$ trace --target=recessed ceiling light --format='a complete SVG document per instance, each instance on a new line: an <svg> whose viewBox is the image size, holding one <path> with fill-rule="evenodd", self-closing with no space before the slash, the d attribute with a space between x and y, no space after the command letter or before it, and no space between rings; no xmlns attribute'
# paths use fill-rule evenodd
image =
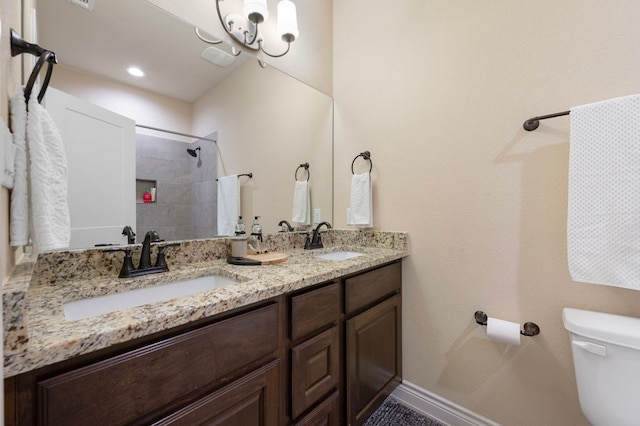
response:
<svg viewBox="0 0 640 426"><path fill-rule="evenodd" d="M140 68L131 66L127 69L128 73L133 76L138 77L143 77L144 75L144 73Z"/></svg>

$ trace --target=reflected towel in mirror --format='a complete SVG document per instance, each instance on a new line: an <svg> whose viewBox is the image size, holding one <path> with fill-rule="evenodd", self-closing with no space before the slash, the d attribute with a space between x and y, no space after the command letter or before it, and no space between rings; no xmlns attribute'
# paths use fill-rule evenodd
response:
<svg viewBox="0 0 640 426"><path fill-rule="evenodd" d="M236 223L240 214L240 184L237 173L233 175L225 176L218 178L217 193L217 234L227 236L234 235Z"/></svg>
<svg viewBox="0 0 640 426"><path fill-rule="evenodd" d="M310 225L310 213L311 209L309 188L308 181L296 181L294 189L292 221L302 225Z"/></svg>

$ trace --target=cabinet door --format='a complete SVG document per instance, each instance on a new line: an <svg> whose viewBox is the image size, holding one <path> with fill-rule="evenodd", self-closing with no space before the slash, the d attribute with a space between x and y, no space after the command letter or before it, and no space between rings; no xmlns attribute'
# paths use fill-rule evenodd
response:
<svg viewBox="0 0 640 426"><path fill-rule="evenodd" d="M330 329L292 348L292 371L291 378L292 384L291 388L292 398L292 415L294 419L333 390L337 388L340 378L339 330L337 325Z"/></svg>
<svg viewBox="0 0 640 426"><path fill-rule="evenodd" d="M278 424L278 361L276 360L264 367L248 375L213 393L202 398L162 420L153 425L190 426L199 425L240 426L246 425L269 426Z"/></svg>
<svg viewBox="0 0 640 426"><path fill-rule="evenodd" d="M338 426L341 424L340 419L340 407L339 392L335 391L332 395L327 398L312 411L298 422L294 426Z"/></svg>
<svg viewBox="0 0 640 426"><path fill-rule="evenodd" d="M388 299L347 321L346 326L347 388L347 423L354 426L363 424L370 415L381 405L384 400L401 381L401 300L399 294Z"/></svg>

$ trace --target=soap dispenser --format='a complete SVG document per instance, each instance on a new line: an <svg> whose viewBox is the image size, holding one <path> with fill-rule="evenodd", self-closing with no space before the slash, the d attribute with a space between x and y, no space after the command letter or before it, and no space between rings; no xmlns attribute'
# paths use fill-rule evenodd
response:
<svg viewBox="0 0 640 426"><path fill-rule="evenodd" d="M250 244L255 252L258 254L263 252L263 241L262 228L259 222L259 216L255 216L254 221L251 228L251 235Z"/></svg>
<svg viewBox="0 0 640 426"><path fill-rule="evenodd" d="M235 227L235 234L236 236L240 236L245 234L245 227L242 216L239 216L238 221Z"/></svg>

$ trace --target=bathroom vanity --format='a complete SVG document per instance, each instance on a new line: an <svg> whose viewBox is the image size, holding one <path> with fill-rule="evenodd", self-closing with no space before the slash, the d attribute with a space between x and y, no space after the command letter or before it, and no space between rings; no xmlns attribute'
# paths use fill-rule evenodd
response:
<svg viewBox="0 0 640 426"><path fill-rule="evenodd" d="M237 284L190 298L131 309L126 311L74 322L80 342L72 336L61 337L57 351L67 348L70 354L61 356L46 353L33 328L29 332L31 343L25 351L5 358L5 417L6 425L167 424L191 425L212 422L217 424L312 425L361 425L401 381L401 258L407 255L406 246L389 248L372 246L371 239L366 246L349 245L349 250L360 251L362 256L342 261L323 260L311 253L292 250L288 261L280 265L241 267L219 263L214 268L244 275L248 279ZM133 337L154 316L153 309L172 311L175 322L162 321L164 329ZM98 348L97 340L111 341L111 332L122 336L121 341ZM195 268L200 275L210 265L210 261ZM41 351L41 358L49 359L39 366L36 351ZM116 324L122 324L124 314L129 325L117 329ZM209 316L205 312L220 309ZM84 354L81 347L91 347Z"/></svg>

